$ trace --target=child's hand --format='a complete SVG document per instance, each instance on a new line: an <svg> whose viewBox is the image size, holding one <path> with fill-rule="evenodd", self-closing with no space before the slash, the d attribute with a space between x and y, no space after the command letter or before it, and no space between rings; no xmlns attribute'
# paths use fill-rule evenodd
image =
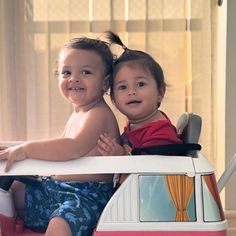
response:
<svg viewBox="0 0 236 236"><path fill-rule="evenodd" d="M7 146L0 146L0 151L4 150L8 148Z"/></svg>
<svg viewBox="0 0 236 236"><path fill-rule="evenodd" d="M105 133L105 134L100 135L100 137L97 143L98 143L98 151L104 156L115 156L124 155L125 153L123 147L116 142L115 140L110 137Z"/></svg>
<svg viewBox="0 0 236 236"><path fill-rule="evenodd" d="M8 148L0 149L0 160L7 160L7 161L4 172L5 171L6 172L10 170L11 166L12 166L14 161L18 161L26 159L26 156L22 145L19 146L17 146Z"/></svg>

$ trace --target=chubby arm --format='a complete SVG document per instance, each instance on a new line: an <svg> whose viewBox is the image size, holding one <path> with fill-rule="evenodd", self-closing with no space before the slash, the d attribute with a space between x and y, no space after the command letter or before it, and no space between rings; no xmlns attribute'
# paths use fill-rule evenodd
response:
<svg viewBox="0 0 236 236"><path fill-rule="evenodd" d="M113 138L117 134L109 129L107 130L107 121L107 116L110 114L107 114L106 110L100 109L95 109L88 112L82 119L78 119L74 118L72 122L69 125L69 131L67 135L68 137L57 138L44 140L27 142L21 145L5 149L0 151L0 160L7 159L7 163L4 171L8 171L11 167L14 161L19 161L29 157L31 158L44 160L61 161L73 159L78 158L87 154L96 146L99 137L101 133L108 132Z"/></svg>
<svg viewBox="0 0 236 236"><path fill-rule="evenodd" d="M15 160L16 161L20 161L25 159L29 157L31 158L45 160L60 161L72 159L80 156L83 150L78 150L77 140L70 138L56 138L52 139L37 141L33 141L27 142L18 146L11 147L4 150L0 151L0 160L6 159L7 161L5 169L6 172L9 171Z"/></svg>

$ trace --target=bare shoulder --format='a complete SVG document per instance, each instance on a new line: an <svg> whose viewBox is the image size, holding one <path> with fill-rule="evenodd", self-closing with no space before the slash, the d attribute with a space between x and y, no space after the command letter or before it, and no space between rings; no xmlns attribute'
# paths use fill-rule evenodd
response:
<svg viewBox="0 0 236 236"><path fill-rule="evenodd" d="M97 106L90 110L89 114L90 120L91 121L97 124L100 123L102 127L104 127L103 133L104 132L106 132L112 134L113 137L117 135L119 132L118 123L116 118L113 112L110 108L105 102L103 105Z"/></svg>
<svg viewBox="0 0 236 236"><path fill-rule="evenodd" d="M107 120L109 118L114 122L116 122L116 120L115 116L113 112L110 108L106 103L103 103L101 104L97 106L96 106L89 111L90 115L97 115L94 117Z"/></svg>

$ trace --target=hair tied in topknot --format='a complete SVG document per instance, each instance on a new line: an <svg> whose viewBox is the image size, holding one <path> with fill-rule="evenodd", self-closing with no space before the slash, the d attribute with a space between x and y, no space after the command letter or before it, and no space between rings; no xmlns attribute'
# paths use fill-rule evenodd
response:
<svg viewBox="0 0 236 236"><path fill-rule="evenodd" d="M111 44L114 43L112 44L117 44L121 46L125 51L127 48L123 43L118 35L111 31L106 31L107 37L107 38L110 42Z"/></svg>

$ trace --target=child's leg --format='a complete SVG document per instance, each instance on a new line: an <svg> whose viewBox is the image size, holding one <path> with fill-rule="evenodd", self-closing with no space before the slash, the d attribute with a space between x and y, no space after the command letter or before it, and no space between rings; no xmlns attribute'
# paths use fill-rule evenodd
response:
<svg viewBox="0 0 236 236"><path fill-rule="evenodd" d="M13 198L15 208L18 216L23 219L24 217L25 198L25 184L22 183L17 181L14 181L11 187Z"/></svg>
<svg viewBox="0 0 236 236"><path fill-rule="evenodd" d="M59 217L53 217L50 221L46 232L45 235L46 236L71 236L72 234L69 225L63 218Z"/></svg>
<svg viewBox="0 0 236 236"><path fill-rule="evenodd" d="M60 226L67 229L68 225L72 233L63 235L72 235L91 236L95 228L100 215L105 205L111 196L114 190L112 183L106 184L92 182L84 183L64 183L60 184L64 191L60 191L56 192L59 193L61 198L63 198L63 203L61 203L57 209L52 213L51 217L50 224L55 223L54 227L57 228L61 221L59 221L60 218L64 220L69 225L64 224ZM51 222L51 221L55 218L55 222ZM46 234L48 236L52 234Z"/></svg>

